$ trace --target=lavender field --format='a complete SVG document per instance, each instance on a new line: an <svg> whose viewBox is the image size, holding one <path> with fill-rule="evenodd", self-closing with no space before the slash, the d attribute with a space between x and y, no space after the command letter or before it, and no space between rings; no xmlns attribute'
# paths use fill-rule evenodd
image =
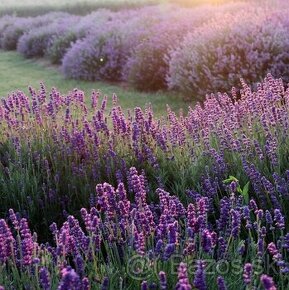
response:
<svg viewBox="0 0 289 290"><path fill-rule="evenodd" d="M6 92L6 86L0 101L0 289L289 290L289 4L287 1L218 1L214 4L198 5L189 1L148 5L117 10L102 8L85 15L72 14L62 10L31 17L6 15L0 18L0 69L5 71L5 81L0 82L2 88L9 75L9 66L1 67L1 56L7 57L10 53L21 65L17 77L11 73L13 92ZM44 78L37 88L31 85L36 79L31 79L26 91L19 90L20 74L34 75L52 67L58 84L48 88ZM128 98L112 93L108 96L100 91L98 84L112 88L129 88L120 92L127 92ZM67 85L79 83L78 88L61 91ZM35 73L31 64L45 63ZM140 103L135 97L144 98Z"/></svg>

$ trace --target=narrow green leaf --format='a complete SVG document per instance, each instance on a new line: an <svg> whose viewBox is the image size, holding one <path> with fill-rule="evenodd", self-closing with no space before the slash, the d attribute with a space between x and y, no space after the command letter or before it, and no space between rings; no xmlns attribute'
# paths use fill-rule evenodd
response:
<svg viewBox="0 0 289 290"><path fill-rule="evenodd" d="M243 196L246 203L247 205L249 202L249 188L250 182L247 182L247 183L244 187L242 191L242 196Z"/></svg>

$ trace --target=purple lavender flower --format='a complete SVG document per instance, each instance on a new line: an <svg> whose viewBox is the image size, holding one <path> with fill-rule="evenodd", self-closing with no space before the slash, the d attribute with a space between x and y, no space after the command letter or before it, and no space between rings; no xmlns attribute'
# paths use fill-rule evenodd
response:
<svg viewBox="0 0 289 290"><path fill-rule="evenodd" d="M39 278L40 284L42 288L42 289L47 290L49 290L51 286L50 281L50 276L48 271L47 268L43 267L41 269L40 267L39 274Z"/></svg>
<svg viewBox="0 0 289 290"><path fill-rule="evenodd" d="M109 288L109 281L108 277L105 277L103 280L101 287L101 290L108 290Z"/></svg>
<svg viewBox="0 0 289 290"><path fill-rule="evenodd" d="M143 281L141 284L141 290L148 290L148 285L147 281Z"/></svg>
<svg viewBox="0 0 289 290"><path fill-rule="evenodd" d="M12 248L13 250L15 242L15 241L12 235L12 233L5 220L1 219L0 220L0 262L3 263L7 261L13 254Z"/></svg>
<svg viewBox="0 0 289 290"><path fill-rule="evenodd" d="M135 246L136 250L139 255L144 255L145 253L145 237L143 233L142 232L140 233L136 231L135 234Z"/></svg>
<svg viewBox="0 0 289 290"><path fill-rule="evenodd" d="M204 252L208 252L207 253L211 251L213 246L213 244L212 235L210 231L206 229L202 233L202 245Z"/></svg>
<svg viewBox="0 0 289 290"><path fill-rule="evenodd" d="M217 279L217 282L218 290L227 290L227 286L226 286L224 278L221 276L220 275Z"/></svg>
<svg viewBox="0 0 289 290"><path fill-rule="evenodd" d="M82 257L80 254L76 256L75 261L76 270L77 274L81 277L83 277L84 273L84 262Z"/></svg>
<svg viewBox="0 0 289 290"><path fill-rule="evenodd" d="M19 222L17 217L16 214L15 214L13 209L9 209L9 217L16 231L20 230L19 229Z"/></svg>
<svg viewBox="0 0 289 290"><path fill-rule="evenodd" d="M173 224L169 224L168 227L168 242L171 244L177 244L178 242L178 223L176 220Z"/></svg>
<svg viewBox="0 0 289 290"><path fill-rule="evenodd" d="M274 218L275 224L278 229L283 230L285 227L285 222L284 217L280 211L279 209L275 209L274 212Z"/></svg>
<svg viewBox="0 0 289 290"><path fill-rule="evenodd" d="M85 276L82 280L82 290L90 290L90 286L89 279L86 277Z"/></svg>
<svg viewBox="0 0 289 290"><path fill-rule="evenodd" d="M271 214L267 209L265 213L266 222L270 228L271 229L272 229L273 221L273 219Z"/></svg>
<svg viewBox="0 0 289 290"><path fill-rule="evenodd" d="M262 220L262 219L264 215L264 213L262 209L259 209L256 214L258 219L258 220Z"/></svg>
<svg viewBox="0 0 289 290"><path fill-rule="evenodd" d="M283 248L285 248L288 252L289 248L289 233L287 233L284 237L283 242L283 246L282 244Z"/></svg>
<svg viewBox="0 0 289 290"><path fill-rule="evenodd" d="M230 200L227 198L222 198L220 202L220 217L218 221L217 220L217 224L219 231L223 230L223 232L226 228L229 222L230 204Z"/></svg>
<svg viewBox="0 0 289 290"><path fill-rule="evenodd" d="M258 209L258 207L255 200L253 199L251 199L249 203L250 209L254 212L256 212Z"/></svg>
<svg viewBox="0 0 289 290"><path fill-rule="evenodd" d="M169 244L165 247L164 254L164 259L167 260L168 260L175 251L175 247L176 248L175 244Z"/></svg>
<svg viewBox="0 0 289 290"><path fill-rule="evenodd" d="M162 271L160 272L159 273L159 277L160 289L163 290L167 290L167 280L166 273Z"/></svg>
<svg viewBox="0 0 289 290"><path fill-rule="evenodd" d="M259 239L258 237L257 246L257 252L258 256L262 257L261 256L263 255L264 251L264 241L262 237L260 237Z"/></svg>
<svg viewBox="0 0 289 290"><path fill-rule="evenodd" d="M28 226L28 223L26 219L22 218L20 221L20 232L21 240L22 260L22 264L26 266L31 264L32 262L33 251L34 247L34 243L30 230Z"/></svg>
<svg viewBox="0 0 289 290"><path fill-rule="evenodd" d="M60 290L82 289L81 288L81 281L79 277L75 271L70 267L65 267L61 272L62 277L57 289Z"/></svg>
<svg viewBox="0 0 289 290"><path fill-rule="evenodd" d="M234 238L237 238L239 236L241 225L241 216L239 211L233 209L231 210L232 220L232 229L231 233Z"/></svg>
<svg viewBox="0 0 289 290"><path fill-rule="evenodd" d="M265 274L261 275L261 281L265 290L277 290L277 289L272 278L272 277L269 276Z"/></svg>
<svg viewBox="0 0 289 290"><path fill-rule="evenodd" d="M207 288L206 284L205 269L205 264L202 260L198 260L197 263L197 269L195 273L194 282L193 282L195 287L199 290L206 290Z"/></svg>
<svg viewBox="0 0 289 290"><path fill-rule="evenodd" d="M243 279L245 284L247 285L251 284L252 280L253 269L252 264L248 263L247 262L244 266L243 271Z"/></svg>
<svg viewBox="0 0 289 290"><path fill-rule="evenodd" d="M187 270L187 266L184 262L180 263L178 270L178 282L175 288L175 290L191 290L192 288L191 284L190 286Z"/></svg>
<svg viewBox="0 0 289 290"><path fill-rule="evenodd" d="M159 239L156 244L155 249L155 253L158 254L160 253L162 249L164 244L162 240L160 239Z"/></svg>

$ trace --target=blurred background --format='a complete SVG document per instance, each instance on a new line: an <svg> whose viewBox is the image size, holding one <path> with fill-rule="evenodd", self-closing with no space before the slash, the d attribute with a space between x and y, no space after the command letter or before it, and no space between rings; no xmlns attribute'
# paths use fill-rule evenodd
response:
<svg viewBox="0 0 289 290"><path fill-rule="evenodd" d="M139 7L146 5L150 5L162 3L174 3L186 6L193 6L203 4L216 4L214 5L222 4L226 2L238 2L234 0L87 0L83 1L77 0L43 0L39 1L27 0L20 1L16 0L0 0L0 15L11 14L17 14L17 16L34 16L46 13L52 11L66 11L72 13L81 15L86 14L96 9L102 8L106 8L114 10L124 9L130 7L132 8ZM258 0L256 1L263 2L267 2L267 0ZM249 1L247 0L240 0L243 1Z"/></svg>

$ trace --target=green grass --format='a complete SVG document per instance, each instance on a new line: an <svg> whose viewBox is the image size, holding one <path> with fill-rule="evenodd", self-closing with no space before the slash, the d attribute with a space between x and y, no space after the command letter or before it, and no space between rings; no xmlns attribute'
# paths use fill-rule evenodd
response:
<svg viewBox="0 0 289 290"><path fill-rule="evenodd" d="M17 90L21 90L28 93L28 85L39 88L39 83L44 81L46 88L56 87L60 92L64 94L76 88L83 90L86 94L88 98L92 90L99 90L105 95L111 96L114 92L118 97L120 105L124 108L133 108L137 106L143 107L147 104L152 103L155 114L159 116L165 112L167 103L174 111L181 109L186 110L190 104L183 102L182 97L172 93L165 92L153 93L148 93L138 92L128 87L101 82L90 82L65 79L57 67L48 65L48 62L24 58L16 52L8 52L0 51L0 97L4 97L11 92Z"/></svg>

